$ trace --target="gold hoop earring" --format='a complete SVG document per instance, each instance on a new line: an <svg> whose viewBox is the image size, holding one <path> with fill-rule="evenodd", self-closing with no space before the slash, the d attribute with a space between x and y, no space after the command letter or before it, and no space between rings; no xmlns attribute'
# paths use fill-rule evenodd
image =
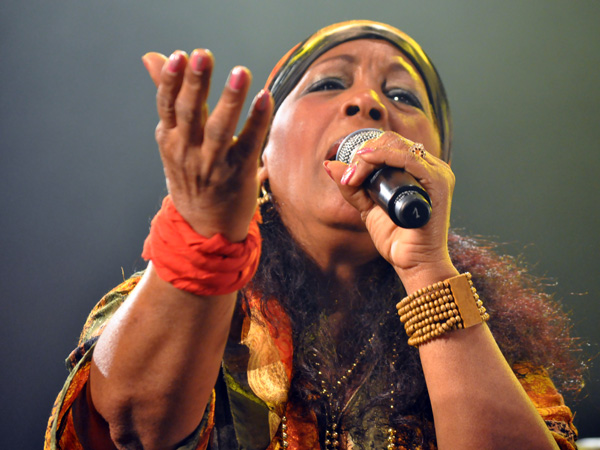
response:
<svg viewBox="0 0 600 450"><path fill-rule="evenodd" d="M261 184L260 192L260 196L258 197L257 202L259 207L271 201L270 193L265 188L264 184Z"/></svg>

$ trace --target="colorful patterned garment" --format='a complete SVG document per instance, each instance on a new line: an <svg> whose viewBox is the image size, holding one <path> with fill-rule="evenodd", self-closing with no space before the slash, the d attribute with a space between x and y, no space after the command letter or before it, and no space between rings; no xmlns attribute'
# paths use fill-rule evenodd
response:
<svg viewBox="0 0 600 450"><path fill-rule="evenodd" d="M179 446L179 450L231 450L241 448L252 450L270 450L283 449L282 430L282 416L287 417L287 450L320 449L315 414L287 401L287 394L291 377L293 352L289 320L281 308L276 308L270 322L255 320L260 317L256 304L250 303L254 319L245 318L241 344L228 345L224 358L222 370L203 420L195 432ZM94 345L109 319L124 301L140 279L141 274L137 274L107 294L92 311L80 336L80 344L66 360L70 374L54 405L46 433L44 450L78 450L83 448L75 432L72 411L74 401L84 388L88 379ZM572 421L573 415L543 369L537 369L525 364L516 364L513 370L541 415L561 449L574 450L577 433ZM349 416L357 418L346 426L347 432L342 440L347 448L387 448L388 425L383 412L374 408L363 414L351 414L369 396L364 391L353 397ZM432 430L433 423L414 420L414 426L396 430L397 449L434 450L435 444L423 446L417 443L424 432Z"/></svg>

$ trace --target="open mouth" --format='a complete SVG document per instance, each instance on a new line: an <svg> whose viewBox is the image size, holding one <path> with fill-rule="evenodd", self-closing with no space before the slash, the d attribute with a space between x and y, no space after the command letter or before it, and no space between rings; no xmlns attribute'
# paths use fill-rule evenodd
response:
<svg viewBox="0 0 600 450"><path fill-rule="evenodd" d="M326 155L325 159L331 161L336 160L336 158L337 152L341 143L345 138L345 136L335 141L332 145Z"/></svg>

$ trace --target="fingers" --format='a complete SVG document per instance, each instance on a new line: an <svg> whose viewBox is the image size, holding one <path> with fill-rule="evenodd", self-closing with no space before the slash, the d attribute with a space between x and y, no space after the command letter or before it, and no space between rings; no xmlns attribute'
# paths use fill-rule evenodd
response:
<svg viewBox="0 0 600 450"><path fill-rule="evenodd" d="M352 162L346 170L340 181L344 185L359 187L375 169L386 166L404 169L418 180L426 183L432 172L432 167L446 164L430 154L413 150L419 145L394 133L389 132L374 140L367 142L365 146L357 152Z"/></svg>
<svg viewBox="0 0 600 450"><path fill-rule="evenodd" d="M156 87L158 87L160 80L160 76L163 66L167 60L167 57L159 53L153 52L149 52L142 57L142 61L144 65Z"/></svg>
<svg viewBox="0 0 600 450"><path fill-rule="evenodd" d="M201 142L203 128L208 112L206 101L208 96L213 65L213 58L210 51L197 49L193 51L189 59L185 53L180 51L174 52L168 60L163 61L158 81L157 102L157 110L159 115L161 131L172 129L176 127L181 136L192 144ZM144 62L154 80L160 60L156 54L147 54Z"/></svg>
<svg viewBox="0 0 600 450"><path fill-rule="evenodd" d="M193 172L197 172L199 180L210 180L209 174L217 164L228 158L227 164L239 166L246 160L257 160L259 152L267 133L273 108L272 98L269 92L261 91L254 100L245 125L238 139L234 136L251 81L251 73L246 67L238 66L231 71L220 98L212 114L208 115L207 101L214 62L210 51L197 49L188 57L185 52L175 51L168 59L159 53L147 53L142 59L152 79L158 85L157 94L157 109L160 121L155 132L163 160L180 165L185 161L195 159Z"/></svg>
<svg viewBox="0 0 600 450"><path fill-rule="evenodd" d="M226 153L221 150L230 147L233 143L233 138L251 80L251 76L250 72L246 67L238 66L231 71L221 96L214 110L206 121L204 129L203 152L203 156L208 159L219 158L224 158Z"/></svg>
<svg viewBox="0 0 600 450"><path fill-rule="evenodd" d="M178 130L182 137L193 144L202 142L203 128L208 114L207 99L209 93L210 81L213 65L213 58L211 53L207 50L200 50L198 49L193 51L184 72L182 84L179 93L175 102L175 113Z"/></svg>
<svg viewBox="0 0 600 450"><path fill-rule="evenodd" d="M323 163L326 171L329 175L336 183L343 197L361 213L363 220L365 220L367 214L375 205L375 204L361 185L348 184L347 179L353 179L356 169L356 164L348 165L342 162L333 160L335 161L326 161Z"/></svg>
<svg viewBox="0 0 600 450"><path fill-rule="evenodd" d="M177 125L175 107L175 102L182 83L184 70L187 64L187 55L181 51L176 51L170 56L168 61L163 66L161 70L159 86L157 92L157 110L162 126L167 129L173 128Z"/></svg>
<svg viewBox="0 0 600 450"><path fill-rule="evenodd" d="M261 90L256 96L250 109L248 118L238 139L236 147L236 156L243 158L250 162L256 162L265 140L271 120L271 116L273 111L273 100L269 91L265 90Z"/></svg>
<svg viewBox="0 0 600 450"><path fill-rule="evenodd" d="M448 197L452 192L454 180L452 172L447 164L427 152L420 152L413 142L394 133L388 132L379 138L369 141L358 151L349 165L336 161L327 161L324 166L332 178L337 184L344 198L363 214L367 214L375 205L363 187L365 180L375 171L383 166L396 167L405 170L413 176L432 196L432 200Z"/></svg>

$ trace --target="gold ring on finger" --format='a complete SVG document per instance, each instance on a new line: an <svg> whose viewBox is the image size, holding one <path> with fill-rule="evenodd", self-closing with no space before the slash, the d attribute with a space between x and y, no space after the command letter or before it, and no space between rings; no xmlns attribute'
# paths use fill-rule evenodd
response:
<svg viewBox="0 0 600 450"><path fill-rule="evenodd" d="M413 143L409 150L412 154L421 158L425 158L425 157L427 153L425 149L424 148L423 144L419 143Z"/></svg>

